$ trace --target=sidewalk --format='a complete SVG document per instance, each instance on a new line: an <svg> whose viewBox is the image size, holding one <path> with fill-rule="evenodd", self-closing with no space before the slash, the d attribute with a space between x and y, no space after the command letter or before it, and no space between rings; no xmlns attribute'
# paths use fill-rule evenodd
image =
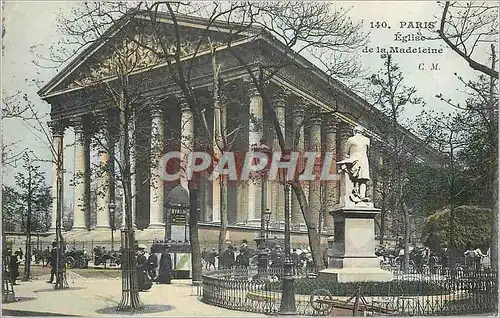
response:
<svg viewBox="0 0 500 318"><path fill-rule="evenodd" d="M46 277L42 276L32 282L21 282L15 289L16 297L25 298L35 297L35 299L3 304L3 315L43 316L52 315L101 316L130 316L131 314L116 312L115 308L121 298L121 279L88 279L76 277L72 274L69 279L70 289L53 291L53 285L46 283ZM257 314L230 310L208 305L201 302L197 296L191 294L196 291L190 286L191 280L173 280L171 285L155 285L148 291L140 293L140 297L145 306L146 312L133 316L247 316L266 316Z"/></svg>

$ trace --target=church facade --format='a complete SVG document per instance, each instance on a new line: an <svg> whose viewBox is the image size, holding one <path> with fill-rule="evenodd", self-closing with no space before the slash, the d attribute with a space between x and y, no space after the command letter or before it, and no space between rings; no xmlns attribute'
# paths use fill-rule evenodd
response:
<svg viewBox="0 0 500 318"><path fill-rule="evenodd" d="M380 134L384 124L384 115L341 83L331 78L302 56L286 57L286 63L281 62L287 48L281 42L256 29L250 29L235 36L231 25L213 22L207 27L207 20L179 15L176 22L181 42L178 46L173 23L166 14L158 20L165 41L173 43L171 49L188 68L190 84L196 95L197 109L189 108L182 91L172 75L172 62L166 57L156 56L142 46L126 59L135 66L127 75L128 84L133 83L135 95L133 117L127 133L133 143L129 150L132 168L132 200L133 222L138 229L163 229L167 219L168 193L178 185L188 187L185 181L164 182L158 175L158 162L162 153L170 151L207 151L214 145L209 135L214 133L214 69L217 69L221 114L229 151L243 154L262 140L275 151L279 146L269 110L250 75L262 72L264 66L283 64L266 83L265 88L273 106L288 148L298 151L316 151L322 154L331 153L335 161L342 158L345 144L354 126L361 125L372 141L370 160L377 163L386 144ZM51 105L51 123L54 150L61 145L68 130L73 129L75 134L74 218L72 231L109 230L112 219L109 206L122 200L117 166L119 134L116 130L119 113L110 101L113 97L105 96L94 83L117 85L123 78L116 74L116 50L134 50L134 43L144 41L153 45L159 41L152 40L146 14L137 13L131 18L121 20L74 59L38 92L40 97ZM271 222L276 229L281 228L284 221L284 196L282 187L277 181L255 182L236 181L226 183L226 199L222 203L219 184L207 177L200 180L199 210L201 223L219 225L221 204L227 207L229 225L253 228L260 227L261 212L271 210ZM333 221L328 213L339 200L338 181L319 182L311 181L303 185L316 228L326 232L332 231ZM305 231L303 217L297 198L291 194L291 221L294 231ZM57 168L54 164L52 229L56 226L57 189L56 178ZM433 150L422 145L417 156L434 159ZM417 137L406 131L407 142L420 143ZM93 162L91 151L98 152L98 162ZM367 191L373 196L373 182ZM215 60L218 68L213 67Z"/></svg>

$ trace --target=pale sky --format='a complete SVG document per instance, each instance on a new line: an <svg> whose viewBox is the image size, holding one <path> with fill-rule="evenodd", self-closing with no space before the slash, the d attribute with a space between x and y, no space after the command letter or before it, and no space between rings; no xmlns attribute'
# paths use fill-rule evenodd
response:
<svg viewBox="0 0 500 318"><path fill-rule="evenodd" d="M35 102L41 113L48 114L50 107L37 96L37 87L29 83L35 78L45 83L56 74L56 70L39 68L31 62L36 58L31 49L36 46L39 52L57 42L56 18L60 12L68 12L78 3L70 1L53 2L45 1L34 2L28 1L4 1L4 12L6 32L4 40L5 49L2 61L2 91L11 94L17 90L23 91ZM452 73L456 72L467 78L473 78L475 74L462 59L444 45L441 40L417 43L420 47L444 48L444 54L426 55L396 54L392 57L399 64L409 86L416 86L419 95L425 100L428 109L449 112L451 109L438 100L435 95L441 93L459 100L463 95L456 90L462 88ZM352 6L350 14L354 20L363 19L367 31L371 22L386 22L390 29L384 28L372 29L369 47L383 47L394 46L395 32L399 31L404 34L417 33L418 29L400 29L400 21L434 21L438 24L440 9L436 2L388 1L348 2L336 1L335 6ZM50 154L43 136L34 136L32 128L26 123L14 120L2 122L3 144L20 141L17 148L29 147L40 157L50 159ZM378 53L366 53L361 56L363 67L375 72L384 65ZM73 147L68 147L64 153L67 172L65 179L66 183L73 175ZM3 182L13 186L15 169L4 167ZM51 185L51 163L41 163L42 169L46 174L47 183ZM72 203L73 189L66 185L65 192L65 203ZM71 144L75 138L72 130L67 129L65 136L65 144ZM439 64L439 71L430 70L431 64ZM398 44L406 48L410 42ZM423 65L427 70L419 70L419 65Z"/></svg>

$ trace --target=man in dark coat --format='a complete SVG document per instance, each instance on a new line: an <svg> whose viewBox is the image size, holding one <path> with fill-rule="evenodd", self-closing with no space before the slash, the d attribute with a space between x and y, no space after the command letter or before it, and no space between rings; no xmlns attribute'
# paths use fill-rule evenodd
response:
<svg viewBox="0 0 500 318"><path fill-rule="evenodd" d="M151 251L150 255L148 258L148 272L149 276L153 282L156 278L157 274L156 270L158 266L158 259L156 254Z"/></svg>
<svg viewBox="0 0 500 318"><path fill-rule="evenodd" d="M19 265L20 261L18 259L17 255L12 253L11 251L6 252L9 256L9 272L12 285L19 285L15 282L19 276Z"/></svg>
<svg viewBox="0 0 500 318"><path fill-rule="evenodd" d="M246 239L243 239L242 241L242 245L240 248L240 264L241 266L246 268L249 266L250 258L250 250L248 246L248 243Z"/></svg>
<svg viewBox="0 0 500 318"><path fill-rule="evenodd" d="M206 269L210 270L213 266L214 271L216 269L215 262L216 262L216 258L218 255L218 254L214 247L212 250L212 251L209 252L207 256L208 268Z"/></svg>
<svg viewBox="0 0 500 318"><path fill-rule="evenodd" d="M235 265L235 256L234 249L233 245L229 245L227 249L222 253L221 262L221 268L228 269L230 269L234 267Z"/></svg>
<svg viewBox="0 0 500 318"><path fill-rule="evenodd" d="M51 267L51 272L49 281L46 282L48 283L52 283L56 275L57 269L57 244L58 243L54 242L52 244L52 249L50 253L50 259L49 264Z"/></svg>
<svg viewBox="0 0 500 318"><path fill-rule="evenodd" d="M169 252L168 251L168 245L163 251L160 259L159 270L159 274L157 280L156 279L157 284L169 284L171 283L172 273L172 269L173 269L171 256Z"/></svg>

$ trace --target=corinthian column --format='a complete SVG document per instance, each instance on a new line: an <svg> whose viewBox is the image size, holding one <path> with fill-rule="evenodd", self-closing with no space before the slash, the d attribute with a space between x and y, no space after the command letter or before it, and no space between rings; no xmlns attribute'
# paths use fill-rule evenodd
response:
<svg viewBox="0 0 500 318"><path fill-rule="evenodd" d="M347 122L339 121L338 126L338 130L337 143L338 147L337 152L338 157L337 161L343 160L345 159L347 155L345 147L346 143L348 139L352 134L351 130L353 129L351 127Z"/></svg>
<svg viewBox="0 0 500 318"><path fill-rule="evenodd" d="M284 222L284 196L283 185L277 180L272 183L271 189L272 207L272 212L276 220L280 222ZM288 95L290 93L281 89L280 89L275 93L273 101L274 103L274 108L276 115L278 121L280 125L280 130L284 138L286 133L285 130L285 113ZM278 139L276 135L275 136L273 146L274 152L278 152L281 151Z"/></svg>
<svg viewBox="0 0 500 318"><path fill-rule="evenodd" d="M325 115L324 120L324 133L325 139L324 144L325 154L330 152L333 159L330 168L330 173L332 174L336 173L336 161L340 161L337 157L337 133L338 120L334 117L330 115ZM339 201L339 184L338 180L328 180L324 182L324 204L325 208L324 225L324 229L331 230L333 227L333 217L329 213Z"/></svg>
<svg viewBox="0 0 500 318"><path fill-rule="evenodd" d="M249 151L252 151L252 147L260 145L260 141L263 135L263 107L262 98L251 81L247 82L248 87L249 101ZM260 180L248 180L248 208L247 221L256 221L260 224L262 186Z"/></svg>
<svg viewBox="0 0 500 318"><path fill-rule="evenodd" d="M60 202L61 206L61 223L62 221L62 216L63 196L59 197L59 195L63 193L64 186L63 171L64 168L63 163L63 140L64 132L65 128L59 123L51 123L52 135L52 150L53 154L52 169L52 187L51 191L52 199L52 209L51 224L50 231L55 231L57 222L58 202ZM58 193L58 177L61 184L62 190Z"/></svg>
<svg viewBox="0 0 500 318"><path fill-rule="evenodd" d="M178 96L179 103L181 112L181 143L180 147L181 157L181 164L185 169L189 153L194 152L194 118L192 112L184 98L182 96ZM189 191L188 185L188 181L184 169L181 173L181 178L180 183L185 189Z"/></svg>
<svg viewBox="0 0 500 318"><path fill-rule="evenodd" d="M88 171L86 156L88 149L86 148L87 144L85 139L83 123L83 118L77 118L74 122L75 140L75 144L74 148L75 152L74 163L74 184L75 182L74 191L74 216L73 229L86 229L85 215L86 207L86 201L85 197L87 188L88 187L86 175Z"/></svg>
<svg viewBox="0 0 500 318"><path fill-rule="evenodd" d="M304 143L304 107L303 102L299 102L294 105L293 114L293 130L292 139L291 143L293 150L298 152L303 153L305 148ZM291 195L291 218L292 224L297 225L304 223L304 220L296 194L292 190ZM303 189L307 197L307 189Z"/></svg>
<svg viewBox="0 0 500 318"><path fill-rule="evenodd" d="M155 105L151 110L151 116L152 120L151 127L151 142L150 147L151 147L150 186L150 219L149 228L164 228L164 223L163 213L164 209L164 183L159 174L159 161L162 155L164 142L164 131L163 114L162 109Z"/></svg>
<svg viewBox="0 0 500 318"><path fill-rule="evenodd" d="M99 166L97 175L98 177L98 193L96 202L97 208L97 216L96 229L110 229L110 224L109 205L111 197L110 170L111 166L109 150L113 149L108 124L108 118L106 117L101 118L103 125L102 127L103 135L98 151L99 155Z"/></svg>
<svg viewBox="0 0 500 318"><path fill-rule="evenodd" d="M308 151L316 153L316 161L317 163L321 162L321 119L319 114L319 110L315 106L311 105L309 109L313 117L309 120L309 134ZM309 180L309 203L312 215L312 220L316 226L317 230L320 221L321 205L321 194L320 181L318 177L316 177L315 180ZM313 171L316 176L319 176L321 173L321 166L316 165Z"/></svg>

